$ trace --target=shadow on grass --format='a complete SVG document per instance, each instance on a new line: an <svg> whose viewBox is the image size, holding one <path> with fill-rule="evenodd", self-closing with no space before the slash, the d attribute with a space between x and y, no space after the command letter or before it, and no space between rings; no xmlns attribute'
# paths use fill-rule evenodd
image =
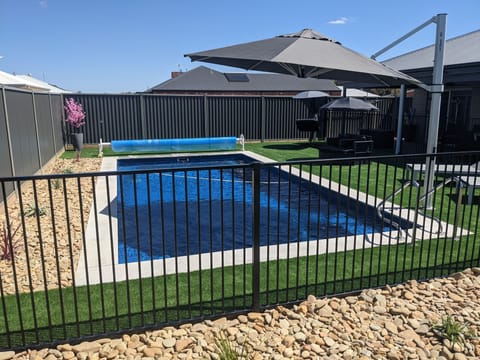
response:
<svg viewBox="0 0 480 360"><path fill-rule="evenodd" d="M288 150L293 151L298 150L302 150L306 149L310 147L310 143L301 142L303 143L291 143L273 144L265 145L264 147L265 149L282 150Z"/></svg>

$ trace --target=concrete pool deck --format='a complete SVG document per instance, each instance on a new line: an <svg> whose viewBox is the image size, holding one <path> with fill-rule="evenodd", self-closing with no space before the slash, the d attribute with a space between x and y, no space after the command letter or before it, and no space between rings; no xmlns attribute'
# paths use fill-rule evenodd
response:
<svg viewBox="0 0 480 360"><path fill-rule="evenodd" d="M92 204L85 236L85 245L82 250L75 275L76 286L151 277L182 272L204 270L219 267L252 263L252 248L230 250L161 259L119 264L118 259L118 223L116 213L117 177L112 175L97 177L95 193L96 202ZM404 231L392 230L381 233L347 236L267 246L261 246L260 251L261 261L285 259L295 257L346 251L356 249L363 249L382 245L402 243L416 239L431 239L443 237L452 237L456 234L467 235L468 231L461 229L455 229L453 225L429 219L411 209L402 209L397 215L410 220L416 218L416 222L424 226L407 235ZM383 200L324 178L306 172L290 166L291 174L320 185L332 191L336 191L357 201L375 208ZM274 163L273 160L248 151L230 152L208 153L208 155L243 154L265 163ZM105 157L102 163L101 171L115 171L119 157ZM206 154L193 153L193 154L182 153L179 154L131 156L122 158L140 158L188 156L197 156ZM386 202L385 208L395 210L395 205ZM443 232L438 233L441 228Z"/></svg>

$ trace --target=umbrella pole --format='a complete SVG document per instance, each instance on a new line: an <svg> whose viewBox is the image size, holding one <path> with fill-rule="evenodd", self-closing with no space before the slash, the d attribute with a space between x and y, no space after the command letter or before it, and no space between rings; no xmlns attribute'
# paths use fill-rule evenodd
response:
<svg viewBox="0 0 480 360"><path fill-rule="evenodd" d="M396 138L395 153L396 155L400 154L401 150L402 136L403 116L404 108L405 86L405 85L402 84L400 88L400 93L398 113L397 124L397 133Z"/></svg>

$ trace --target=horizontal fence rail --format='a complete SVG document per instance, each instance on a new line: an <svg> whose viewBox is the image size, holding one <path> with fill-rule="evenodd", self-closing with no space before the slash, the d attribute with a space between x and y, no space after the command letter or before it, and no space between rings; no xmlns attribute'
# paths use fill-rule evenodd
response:
<svg viewBox="0 0 480 360"><path fill-rule="evenodd" d="M0 217L0 349L16 349L117 334L130 331L262 309L278 304L293 304L311 295L322 296L347 294L366 288L397 284L412 279L425 279L446 275L480 263L480 241L476 239L479 220L476 176L479 153L430 156L360 157L346 159L264 163L244 155L214 159L222 164L205 163L192 156L167 157L174 164L147 160L133 164L128 160L118 160L119 170L87 174L64 174L0 178L0 192L5 199L9 188L17 189L1 204Z"/></svg>

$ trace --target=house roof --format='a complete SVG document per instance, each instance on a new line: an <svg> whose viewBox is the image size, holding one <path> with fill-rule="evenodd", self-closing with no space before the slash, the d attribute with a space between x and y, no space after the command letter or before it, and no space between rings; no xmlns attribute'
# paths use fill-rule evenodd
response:
<svg viewBox="0 0 480 360"><path fill-rule="evenodd" d="M0 85L4 85L21 89L37 91L55 93L66 93L69 92L65 90L35 78L29 75L15 75L0 71Z"/></svg>
<svg viewBox="0 0 480 360"><path fill-rule="evenodd" d="M444 66L457 65L473 63L480 63L480 29L448 40L445 42L445 51ZM433 67L434 49L434 45L430 45L430 46L420 49L383 61L382 63L388 66L400 71Z"/></svg>
<svg viewBox="0 0 480 360"><path fill-rule="evenodd" d="M15 75L10 74L2 71L0 71L0 85L4 85L19 88L28 90L43 91L48 91L45 87L33 82L26 79L23 79Z"/></svg>
<svg viewBox="0 0 480 360"><path fill-rule="evenodd" d="M16 75L17 78L20 78L28 81L32 83L36 84L41 87L48 89L50 93L69 93L69 91L63 89L51 84L33 77L29 75Z"/></svg>
<svg viewBox="0 0 480 360"><path fill-rule="evenodd" d="M212 91L235 92L264 91L301 91L310 90L333 91L339 91L338 87L330 80L307 78L299 78L289 75L261 73L223 73L204 66L200 66L187 72L182 73L176 77L159 84L147 90L147 92L160 91Z"/></svg>

